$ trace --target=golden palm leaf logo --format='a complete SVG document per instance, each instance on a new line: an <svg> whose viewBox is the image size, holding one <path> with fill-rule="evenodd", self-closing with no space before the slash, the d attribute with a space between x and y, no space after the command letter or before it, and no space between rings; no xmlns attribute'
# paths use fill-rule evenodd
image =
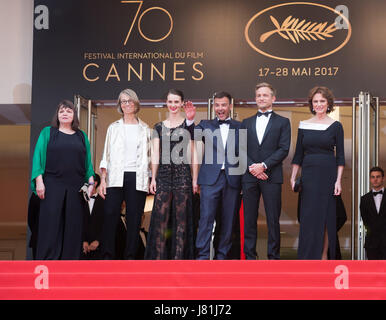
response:
<svg viewBox="0 0 386 320"><path fill-rule="evenodd" d="M336 31L335 23L333 23L327 27L328 22L320 23L303 20L301 22L299 18L294 18L290 15L285 19L281 25L275 17L269 16L276 29L265 33L260 36L260 42L265 42L268 38L277 33L279 35L283 38L291 41L296 44L300 43L300 40L316 41L318 40L326 40L326 38L332 38L331 32L332 33Z"/></svg>

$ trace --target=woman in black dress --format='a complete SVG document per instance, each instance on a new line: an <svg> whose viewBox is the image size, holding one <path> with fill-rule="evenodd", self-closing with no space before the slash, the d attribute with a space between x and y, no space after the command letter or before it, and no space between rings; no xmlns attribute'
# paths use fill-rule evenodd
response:
<svg viewBox="0 0 386 320"><path fill-rule="evenodd" d="M298 254L299 259L323 260L327 259L327 253L329 248L330 259L335 259L336 237L336 201L333 195L340 195L342 191L341 180L345 162L344 155L344 135L341 123L329 117L328 113L333 111L334 98L331 91L325 87L316 87L310 90L309 99L310 112L314 115L310 120L300 121L295 154L292 163L291 186L294 190L296 176L300 167L302 168L301 179L300 228Z"/></svg>
<svg viewBox="0 0 386 320"><path fill-rule="evenodd" d="M188 126L180 111L183 106L189 120L194 118L195 111L191 102L184 103L184 97L181 91L172 89L168 92L166 105L167 104L169 115L165 121L157 123L154 128L152 160L152 178L150 186L150 193L155 194L145 254L145 259L194 259L193 210L192 200L193 192L198 192L197 178L198 166L191 161L194 150L192 138L193 125Z"/></svg>
<svg viewBox="0 0 386 320"><path fill-rule="evenodd" d="M79 122L77 116L77 108L69 101L65 100L60 102L50 127L45 127L41 132L34 152L31 179L31 188L40 199L40 204L36 256L36 260L76 260L80 258L82 246L82 238L83 216L86 209L86 202L79 191L85 182L89 183L88 191L89 197L92 192L94 181L94 172L92 167L89 142L85 133L79 129Z"/></svg>

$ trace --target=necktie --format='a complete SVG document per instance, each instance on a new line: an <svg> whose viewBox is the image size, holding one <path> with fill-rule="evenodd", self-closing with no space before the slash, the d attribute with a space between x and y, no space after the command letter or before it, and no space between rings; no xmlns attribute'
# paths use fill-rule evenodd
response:
<svg viewBox="0 0 386 320"><path fill-rule="evenodd" d="M263 115L267 117L272 113L272 111L264 112L264 113L260 111L258 111L257 114L258 118L259 117Z"/></svg>
<svg viewBox="0 0 386 320"><path fill-rule="evenodd" d="M230 124L230 119L224 120L220 120L219 118L218 122L220 125L223 124Z"/></svg>
<svg viewBox="0 0 386 320"><path fill-rule="evenodd" d="M377 196L379 194L383 194L383 191L381 190L377 192L372 191L374 192L372 192L373 196Z"/></svg>

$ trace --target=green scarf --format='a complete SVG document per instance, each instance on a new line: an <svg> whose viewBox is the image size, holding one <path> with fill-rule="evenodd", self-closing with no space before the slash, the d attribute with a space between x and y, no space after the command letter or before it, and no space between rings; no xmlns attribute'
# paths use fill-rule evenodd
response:
<svg viewBox="0 0 386 320"><path fill-rule="evenodd" d="M45 171L46 161L47 147L50 137L50 131L51 127L47 125L41 132L35 147L32 164L31 181L31 189L36 195L36 179L39 175L43 175ZM85 138L86 154L86 158L85 165L86 171L85 182L88 182L88 179L92 176L94 176L94 172L91 160L90 146L88 138L84 131L81 130Z"/></svg>

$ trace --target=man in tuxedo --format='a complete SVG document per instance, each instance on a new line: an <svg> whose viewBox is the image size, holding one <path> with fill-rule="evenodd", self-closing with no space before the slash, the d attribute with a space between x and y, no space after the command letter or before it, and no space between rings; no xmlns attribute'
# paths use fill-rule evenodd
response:
<svg viewBox="0 0 386 320"><path fill-rule="evenodd" d="M257 114L249 118L243 120L241 127L247 129L247 159L248 167L246 172L242 178L242 182L244 213L244 252L247 259L257 259L256 243L257 241L257 222L260 197L263 197L266 214L268 231L268 248L267 253L268 259L280 259L280 228L279 221L281 210L281 191L283 180L282 162L287 157L290 146L291 132L289 119L279 115L272 110L272 106L276 98L276 91L269 83L258 83L255 89L255 98L258 109Z"/></svg>
<svg viewBox="0 0 386 320"><path fill-rule="evenodd" d="M97 260L101 259L100 252L100 243L103 221L104 203L104 199L99 196L97 192L97 189L100 184L100 176L97 174L95 174L95 182L92 196L89 201L87 207L90 210L85 210L84 216L83 239L83 247L82 259L93 260Z"/></svg>
<svg viewBox="0 0 386 320"><path fill-rule="evenodd" d="M378 167L373 167L370 171L370 182L372 189L371 191L361 197L360 206L361 216L366 229L365 247L368 260L382 260L386 259L386 206L384 194L384 172L382 168Z"/></svg>
<svg viewBox="0 0 386 320"><path fill-rule="evenodd" d="M241 123L230 118L230 112L232 108L232 98L230 94L225 92L219 92L214 95L214 110L217 118L210 120L202 120L195 128L195 138L196 142L200 140L204 141L204 154L198 177L198 184L200 188L200 215L196 240L197 259L200 260L210 259L210 241L217 210L221 207L221 212L219 216L222 221L215 226L220 226L218 244L215 254L215 259L222 260L229 258L229 254L232 244L232 227L238 211L241 186L241 174L246 170L246 158L243 162L239 155L239 131ZM244 162L244 168L241 167Z"/></svg>

